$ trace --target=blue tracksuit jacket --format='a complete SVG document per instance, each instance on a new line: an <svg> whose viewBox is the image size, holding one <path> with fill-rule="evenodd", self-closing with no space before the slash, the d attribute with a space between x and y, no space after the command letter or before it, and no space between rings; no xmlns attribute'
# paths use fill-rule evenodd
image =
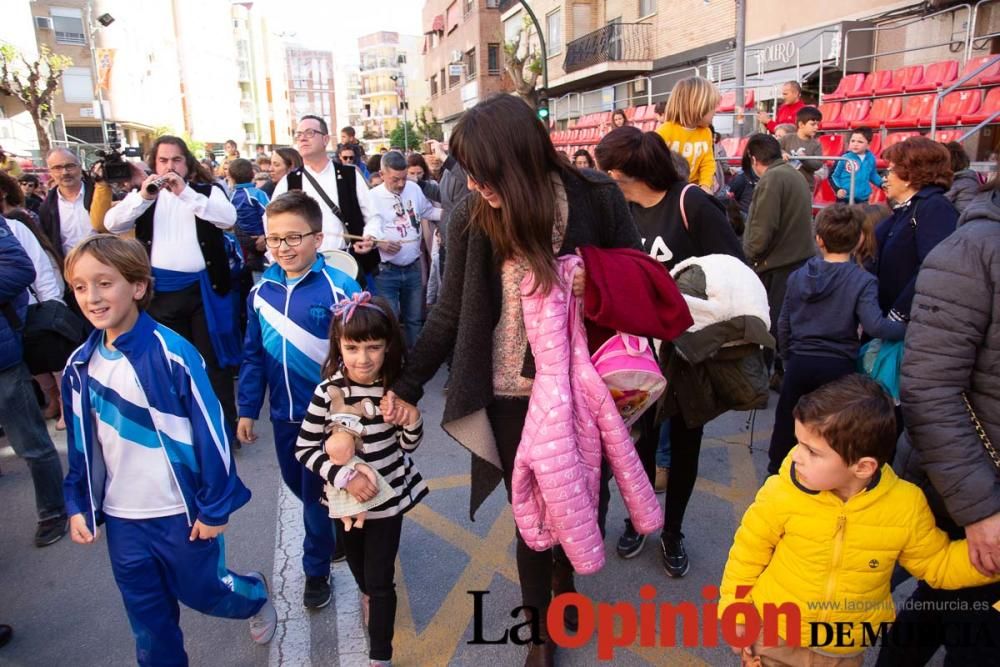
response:
<svg viewBox="0 0 1000 667"><path fill-rule="evenodd" d="M198 520L207 525L225 525L230 515L249 501L251 494L237 476L221 406L211 387L203 359L194 346L178 334L142 312L133 329L115 339L115 346L131 364L150 408L149 417L184 501L188 525ZM103 344L103 330L94 330L83 345L73 353L63 375L62 397L66 414L69 472L63 484L68 514L85 513L90 529L103 522L102 507L106 478L106 470L100 443L96 442L88 386L88 365L97 345ZM143 428L143 416L131 421L135 428ZM134 410L134 406L122 401L121 410Z"/></svg>
<svg viewBox="0 0 1000 667"><path fill-rule="evenodd" d="M329 332L332 304L360 290L358 283L346 274L326 264L321 254L306 275L289 286L284 271L277 263L266 270L262 278L252 289L247 300L248 318L243 357L239 375L237 408L239 416L257 419L263 406L266 388L270 390L270 416L272 421L302 421L320 378L320 370L329 350Z"/></svg>

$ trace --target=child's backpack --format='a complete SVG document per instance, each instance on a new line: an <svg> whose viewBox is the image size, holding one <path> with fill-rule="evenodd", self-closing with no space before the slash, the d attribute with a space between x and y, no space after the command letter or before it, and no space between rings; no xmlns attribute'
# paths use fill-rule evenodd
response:
<svg viewBox="0 0 1000 667"><path fill-rule="evenodd" d="M606 341L592 356L592 363L606 385L627 427L631 426L648 408L655 404L665 390L667 384L647 339L639 336L618 332Z"/></svg>

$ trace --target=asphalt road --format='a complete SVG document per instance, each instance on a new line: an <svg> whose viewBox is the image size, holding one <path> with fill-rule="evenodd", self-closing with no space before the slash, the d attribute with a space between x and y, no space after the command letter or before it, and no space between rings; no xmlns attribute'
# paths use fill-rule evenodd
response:
<svg viewBox="0 0 1000 667"><path fill-rule="evenodd" d="M414 457L432 492L405 520L397 571L398 604L394 663L398 665L521 665L525 648L509 644L469 645L474 636L474 598L467 591L482 591L482 638L495 641L516 622L509 613L520 603L513 554L513 522L501 488L488 500L472 523L468 517L468 454L440 430L443 374L429 385L423 404L427 437ZM325 609L309 612L301 607L301 521L295 499L282 492L268 424L259 424L260 440L237 453L238 472L253 492L253 500L234 516L226 533L228 567L237 571L257 569L268 574L282 623L270 646L259 647L250 643L246 622L210 618L182 608L181 620L191 665L248 666L365 665L366 646L354 583L344 564L335 565L335 601ZM15 626L15 638L0 651L0 665L74 665L79 667L134 664L133 642L120 597L111 575L104 538L86 548L68 539L41 550L31 546L35 520L32 485L25 465L0 440L0 507L4 508L0 558L0 622ZM608 524L607 565L596 575L576 578L579 591L596 601L640 603L639 588L648 583L655 589L655 603L703 602L702 587L719 582L735 528L764 475L773 409L755 413L753 450L749 449L748 413L729 413L709 424L701 455L700 476L685 521L686 544L692 565L687 577L671 580L662 572L657 539L651 539L640 556L625 562L613 553L625 514L619 495L614 490ZM615 651L610 663L598 660L595 639L575 650L561 649L556 658L559 665L738 665L728 648L640 646L639 641ZM64 437L52 430L58 448L65 453Z"/></svg>

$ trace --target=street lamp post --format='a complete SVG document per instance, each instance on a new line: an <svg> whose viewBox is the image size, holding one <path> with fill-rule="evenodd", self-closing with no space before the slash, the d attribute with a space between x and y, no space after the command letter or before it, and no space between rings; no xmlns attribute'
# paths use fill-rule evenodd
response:
<svg viewBox="0 0 1000 667"><path fill-rule="evenodd" d="M107 147L108 143L108 136L106 120L104 110L104 103L100 78L100 70L96 52L95 38L96 32L93 20L93 4L92 0L88 0L86 7L87 13L87 18L88 38L93 69L97 80L96 90L99 106L99 116L101 128L103 144ZM115 20L109 14L106 14L99 17L105 27Z"/></svg>

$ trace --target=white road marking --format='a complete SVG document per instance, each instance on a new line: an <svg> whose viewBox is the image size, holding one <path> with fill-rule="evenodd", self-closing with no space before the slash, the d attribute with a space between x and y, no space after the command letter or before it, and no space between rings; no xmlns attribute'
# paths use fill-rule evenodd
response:
<svg viewBox="0 0 1000 667"><path fill-rule="evenodd" d="M309 613L302 603L305 578L301 563L302 544L304 536L301 503L284 484L279 482L273 575L271 579L271 594L278 618L277 630L270 645L269 667L311 667L311 630Z"/></svg>

